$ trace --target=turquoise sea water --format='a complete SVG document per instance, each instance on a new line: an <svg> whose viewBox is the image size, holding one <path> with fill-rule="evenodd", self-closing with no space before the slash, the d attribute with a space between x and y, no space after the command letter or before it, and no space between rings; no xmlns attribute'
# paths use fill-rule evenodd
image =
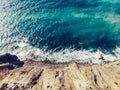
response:
<svg viewBox="0 0 120 90"><path fill-rule="evenodd" d="M106 51L111 52L120 46L120 1L118 0L0 0L0 23L2 27L4 27L9 28L10 32L10 36L4 32L5 35L1 35L1 40L3 40L3 38L8 38L14 36L19 36L27 38L27 43L33 46L34 47L41 49L44 51L50 51L48 50L58 51L66 49L84 50L88 50L92 49L94 51L98 50L98 49L104 52ZM3 44L0 45L3 46ZM6 45L5 43L4 46Z"/></svg>

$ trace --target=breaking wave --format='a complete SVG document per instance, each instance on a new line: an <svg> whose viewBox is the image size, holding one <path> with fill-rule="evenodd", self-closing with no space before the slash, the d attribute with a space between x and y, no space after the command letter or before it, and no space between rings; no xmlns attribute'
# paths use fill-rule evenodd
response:
<svg viewBox="0 0 120 90"><path fill-rule="evenodd" d="M77 60L80 62L84 62L91 61L94 63L101 62L103 59L101 59L100 60L101 54L104 58L104 59L109 61L111 60L115 60L120 58L120 48L119 50L120 42L120 4L118 0L82 0L46 0L33 0L35 1L29 0L0 0L0 14L1 12L0 19L0 53L11 53L16 54L21 58L30 58L38 60L45 60L46 58L57 62L64 62L72 60Z"/></svg>

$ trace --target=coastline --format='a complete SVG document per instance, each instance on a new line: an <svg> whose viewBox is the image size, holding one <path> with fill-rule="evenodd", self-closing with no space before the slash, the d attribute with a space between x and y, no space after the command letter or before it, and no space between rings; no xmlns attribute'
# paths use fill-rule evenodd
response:
<svg viewBox="0 0 120 90"><path fill-rule="evenodd" d="M0 55L0 60L4 59L8 59L8 62L2 63L0 65L0 87L5 89L6 90L15 90L13 89L20 90L120 90L120 60L111 62L104 62L97 64L79 63L78 63L75 61L68 62L64 63L56 63L48 61L35 61L31 60L19 61L19 59L14 55L6 54L7 55L2 55L2 59ZM9 66L9 65L13 66L12 68L10 67ZM13 60L11 63L10 59ZM9 59L8 57L9 55Z"/></svg>

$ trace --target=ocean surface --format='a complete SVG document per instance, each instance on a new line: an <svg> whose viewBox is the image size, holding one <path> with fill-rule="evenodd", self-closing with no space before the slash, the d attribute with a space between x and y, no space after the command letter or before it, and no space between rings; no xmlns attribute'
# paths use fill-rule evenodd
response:
<svg viewBox="0 0 120 90"><path fill-rule="evenodd" d="M10 53L18 55L21 58L31 58L37 60L43 60L48 59L52 61L60 62L64 62L72 60L78 60L79 62L83 62L92 61L93 63L97 63L103 61L103 59L100 59L101 54L102 55L106 61L116 60L120 58L120 5L120 1L118 0L0 0L0 53Z"/></svg>

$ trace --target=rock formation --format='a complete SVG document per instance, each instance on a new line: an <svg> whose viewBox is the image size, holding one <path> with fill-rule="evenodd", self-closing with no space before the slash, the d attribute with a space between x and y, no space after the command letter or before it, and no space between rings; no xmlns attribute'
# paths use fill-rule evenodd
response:
<svg viewBox="0 0 120 90"><path fill-rule="evenodd" d="M120 90L120 61L109 62L105 62L98 64L84 64L78 63L74 61L67 63L55 63L39 61L25 60L24 63L20 61L19 60L16 56L8 54L1 56L0 59L1 64L0 65L0 90ZM13 67L14 68L9 68L9 66L13 66ZM15 65L17 66L14 67L14 65Z"/></svg>

